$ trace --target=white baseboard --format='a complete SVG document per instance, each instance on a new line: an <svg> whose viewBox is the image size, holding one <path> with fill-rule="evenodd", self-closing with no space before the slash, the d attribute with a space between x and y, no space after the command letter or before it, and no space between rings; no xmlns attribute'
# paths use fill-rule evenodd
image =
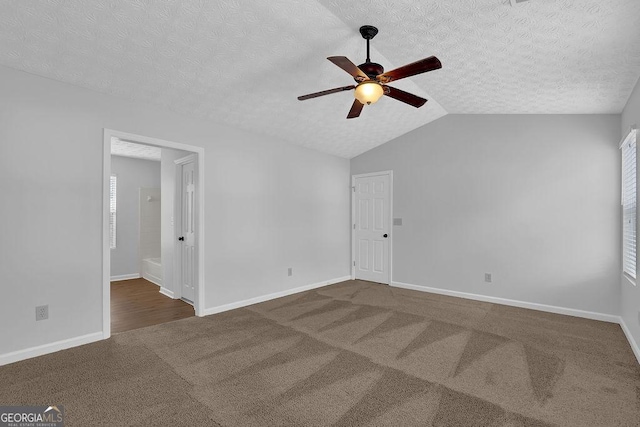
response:
<svg viewBox="0 0 640 427"><path fill-rule="evenodd" d="M153 275L145 273L143 273L142 278L143 278L148 281L155 284L160 287L162 287L162 280L159 278Z"/></svg>
<svg viewBox="0 0 640 427"><path fill-rule="evenodd" d="M159 291L162 294L170 298L175 299L174 292L170 290L163 287L161 287Z"/></svg>
<svg viewBox="0 0 640 427"><path fill-rule="evenodd" d="M640 364L640 347L633 337L624 320L621 316L619 320L620 325L632 349L639 364Z"/></svg>
<svg viewBox="0 0 640 427"><path fill-rule="evenodd" d="M97 341L104 339L103 331L81 336L38 346L0 355L0 366L39 356L82 345Z"/></svg>
<svg viewBox="0 0 640 427"><path fill-rule="evenodd" d="M134 274L129 274L112 276L110 277L110 281L121 281L126 280L137 279L141 277L139 273L132 273Z"/></svg>
<svg viewBox="0 0 640 427"><path fill-rule="evenodd" d="M203 315L205 316L223 312L251 305L282 297L310 290L345 281L351 280L351 276L345 276L343 277L337 278L326 281L316 283L278 292L260 296L237 302L205 309Z"/></svg>
<svg viewBox="0 0 640 427"><path fill-rule="evenodd" d="M486 302L512 306L529 309L584 318L614 323L620 323L620 318L616 315L586 311L581 310L522 301L482 295L416 285L393 281L391 286L407 289L444 295Z"/></svg>

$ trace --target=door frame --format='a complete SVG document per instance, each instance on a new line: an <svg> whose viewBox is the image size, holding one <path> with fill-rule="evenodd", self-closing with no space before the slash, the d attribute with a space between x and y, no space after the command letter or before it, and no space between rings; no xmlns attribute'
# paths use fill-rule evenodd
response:
<svg viewBox="0 0 640 427"><path fill-rule="evenodd" d="M205 279L204 264L205 247L204 212L205 200L204 195L205 177L205 149L202 147L170 141L104 128L103 133L103 175L102 180L103 184L102 223L102 275L103 289L102 296L103 302L102 307L103 313L103 340L111 336L110 293L110 272L111 258L109 242L109 184L111 168L111 141L113 137L133 142L165 148L189 151L196 155L197 178L199 184L196 192L197 204L197 231L196 235L197 251L197 279L194 305L195 315L201 317L205 315L205 291L204 287Z"/></svg>
<svg viewBox="0 0 640 427"><path fill-rule="evenodd" d="M176 225L182 223L182 182L183 178L182 173L182 168L184 164L194 162L196 172L195 177L196 192L195 209L195 221L197 232L200 226L199 213L199 198L197 195L200 187L199 168L197 154L193 153L179 159L174 160L175 175L174 214L174 225L173 229L174 237L174 254L180 254L180 244L178 240L180 234ZM182 285L178 280L182 278L182 256L174 256L173 261L174 283L174 298L178 299L182 299ZM199 244L199 236L196 231L195 240L196 253L198 252ZM196 294L193 298L197 297L199 286L199 277L196 281ZM196 257L197 269L200 264L198 257ZM192 305L196 305L195 299Z"/></svg>
<svg viewBox="0 0 640 427"><path fill-rule="evenodd" d="M393 267L392 263L393 257L393 239L394 235L393 228L393 170L388 170L376 172L352 175L351 182L351 267L351 279L355 281L356 245L355 240L356 214L355 183L357 178L363 178L386 175L389 177L389 216L388 221L389 233L389 245L388 256L389 276L388 285L392 285L392 277Z"/></svg>

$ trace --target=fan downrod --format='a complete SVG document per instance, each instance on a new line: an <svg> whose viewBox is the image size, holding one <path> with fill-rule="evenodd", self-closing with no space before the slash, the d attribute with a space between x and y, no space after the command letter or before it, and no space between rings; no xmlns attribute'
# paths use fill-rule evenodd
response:
<svg viewBox="0 0 640 427"><path fill-rule="evenodd" d="M384 68L379 64L370 61L370 40L374 38L377 34L379 30L375 27L370 25L361 26L359 30L362 36L366 40L367 46L367 54L365 63L359 65L358 67L370 78L375 80L375 76L384 73Z"/></svg>

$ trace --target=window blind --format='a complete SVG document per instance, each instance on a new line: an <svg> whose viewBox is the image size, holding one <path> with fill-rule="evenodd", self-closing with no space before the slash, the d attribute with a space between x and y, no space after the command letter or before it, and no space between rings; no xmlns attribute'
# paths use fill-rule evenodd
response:
<svg viewBox="0 0 640 427"><path fill-rule="evenodd" d="M116 201L117 197L117 179L115 175L111 175L110 180L110 193L109 230L110 248L112 249L116 248L116 211L117 206Z"/></svg>
<svg viewBox="0 0 640 427"><path fill-rule="evenodd" d="M623 220L623 271L634 279L636 278L636 240L637 194L636 189L637 183L636 160L637 149L636 148L636 130L633 129L621 144L622 160L622 192Z"/></svg>

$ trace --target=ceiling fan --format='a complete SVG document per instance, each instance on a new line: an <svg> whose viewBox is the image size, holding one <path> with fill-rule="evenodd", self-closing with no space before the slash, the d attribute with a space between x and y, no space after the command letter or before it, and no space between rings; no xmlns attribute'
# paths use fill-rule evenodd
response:
<svg viewBox="0 0 640 427"><path fill-rule="evenodd" d="M429 57L384 73L382 65L370 61L370 40L374 38L378 31L376 27L370 25L360 26L360 33L367 43L367 55L366 62L357 66L347 58L343 56L334 56L326 58L350 74L358 85L350 85L309 94L297 97L300 101L349 90L355 89L355 99L346 119L358 118L365 104L369 105L378 101L381 96L385 95L418 108L427 103L426 99L387 85L390 82L441 68L443 64L434 56Z"/></svg>

